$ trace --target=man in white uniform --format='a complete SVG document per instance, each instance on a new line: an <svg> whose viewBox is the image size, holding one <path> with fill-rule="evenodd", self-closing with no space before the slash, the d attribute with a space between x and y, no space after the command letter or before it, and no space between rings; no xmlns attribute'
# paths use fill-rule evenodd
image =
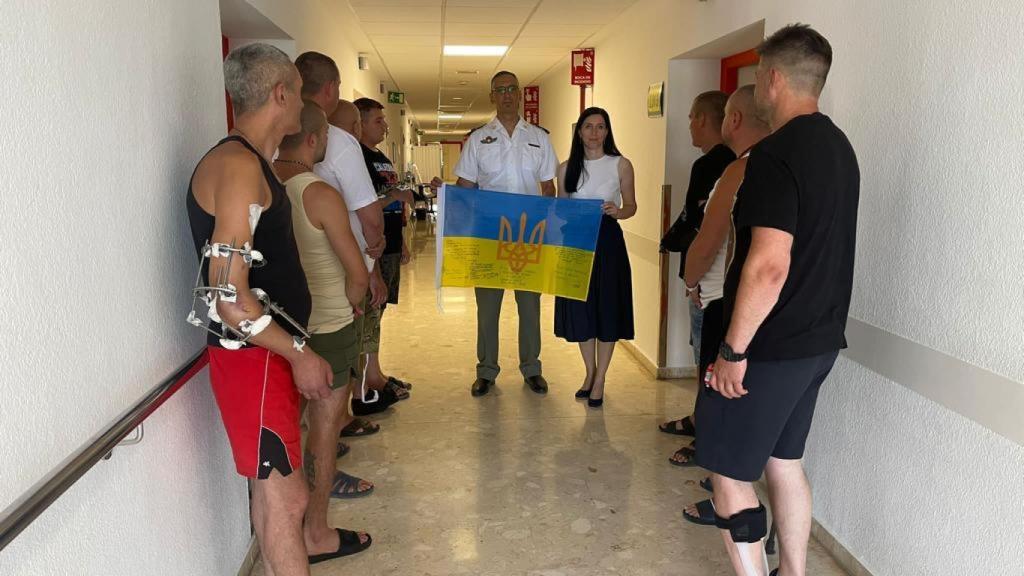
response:
<svg viewBox="0 0 1024 576"><path fill-rule="evenodd" d="M554 180L558 162L545 130L527 123L520 115L521 92L517 77L510 72L502 71L492 77L490 99L496 109L496 117L489 123L471 132L465 144L455 173L458 177L457 186L529 195L555 196ZM472 396L484 396L494 384L500 370L498 363L499 339L499 319L504 289L477 288L478 348L477 378L471 387ZM519 345L520 369L527 385L538 394L545 394L549 386L541 374L540 349L540 294L516 290L515 294L519 316Z"/></svg>

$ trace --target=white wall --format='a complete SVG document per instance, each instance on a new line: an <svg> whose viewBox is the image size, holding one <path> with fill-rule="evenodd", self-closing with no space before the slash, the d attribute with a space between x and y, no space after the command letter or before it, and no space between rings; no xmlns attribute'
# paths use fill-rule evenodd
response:
<svg viewBox="0 0 1024 576"><path fill-rule="evenodd" d="M862 177L856 283L851 314L885 337L952 357L980 375L977 379L953 380L936 373L935 388L971 386L978 395L993 395L984 373L991 372L1024 387L1024 360L1017 344L1024 319L1021 272L1024 208L1019 191L1024 169L1017 150L1024 124L1020 108L1024 78L1007 70L1024 70L1024 54L1017 50L1024 14L1016 3L988 0L969 4L948 0L925 2L766 0L691 2L641 0L592 41L597 51L594 103L610 110L621 150L635 159L640 211L627 230L652 242L660 232L653 195L663 181L667 120L645 118L643 93L648 83L667 79L669 59L765 18L768 33L795 20L811 23L831 40L836 58L821 106L849 135L860 158ZM875 358L842 358L823 393L808 453L808 465L816 490L815 516L874 574L971 574L1018 573L1024 564L1024 546L1009 525L1019 526L1024 490L1020 473L1024 451L1019 440L991 433L983 413L970 420L882 375ZM564 63L542 80L542 117L563 157L567 151L570 104ZM651 359L656 358L656 326L646 313L638 315L638 345ZM635 273L652 286L658 281L653 269L635 262L650 257L639 242L630 244ZM1004 398L1024 414L1020 393ZM554 94L565 94L565 104L552 104ZM652 301L647 293L637 294L636 302ZM926 361L915 367L920 372L934 367Z"/></svg>
<svg viewBox="0 0 1024 576"><path fill-rule="evenodd" d="M341 98L352 100L356 93L375 99L384 104L387 120L392 128L387 138L378 148L390 153L392 142L398 143L399 150L404 150L403 135L400 127L402 118L399 114L400 106L387 103L387 94L380 94L380 82L388 80L383 70L376 70L373 66L368 70L358 70L358 57L361 45L369 49L365 35L360 28L353 12L345 2L326 2L319 0L245 0L293 39L296 55L309 51L318 51L334 59L341 71ZM398 167L404 158L392 158Z"/></svg>
<svg viewBox="0 0 1024 576"><path fill-rule="evenodd" d="M194 163L225 131L218 5L206 1L49 3L24 0L0 2L0 75L9 80L0 108L0 146L6 151L0 248L5 277L0 298L0 343L5 359L0 385L0 432L4 465L0 487L0 508L6 506L201 347L203 336L184 322L196 265L184 208L185 192ZM112 461L100 463L0 555L0 574L24 576L59 574L108 575L233 574L241 563L249 540L245 483L236 475L206 379L202 374L148 420L144 443L115 450Z"/></svg>

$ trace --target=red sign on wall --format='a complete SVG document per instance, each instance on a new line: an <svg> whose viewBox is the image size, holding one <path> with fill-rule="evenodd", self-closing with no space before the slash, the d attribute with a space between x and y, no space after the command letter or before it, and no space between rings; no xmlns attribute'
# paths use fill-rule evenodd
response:
<svg viewBox="0 0 1024 576"><path fill-rule="evenodd" d="M524 117L527 122L538 126L540 122L539 97L539 86L528 86L524 88Z"/></svg>
<svg viewBox="0 0 1024 576"><path fill-rule="evenodd" d="M576 50L572 51L571 76L571 85L594 85L594 66L595 60L593 47L586 49Z"/></svg>

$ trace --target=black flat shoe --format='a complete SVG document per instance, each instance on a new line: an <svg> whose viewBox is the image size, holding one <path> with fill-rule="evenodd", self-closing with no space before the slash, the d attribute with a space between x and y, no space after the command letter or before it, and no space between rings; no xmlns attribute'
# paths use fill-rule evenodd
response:
<svg viewBox="0 0 1024 576"><path fill-rule="evenodd" d="M603 397L598 399L588 398L588 406L592 408L598 408L602 407L603 403Z"/></svg>
<svg viewBox="0 0 1024 576"><path fill-rule="evenodd" d="M534 393L541 394L546 394L548 391L548 384L543 376L538 375L525 378L525 382Z"/></svg>
<svg viewBox="0 0 1024 576"><path fill-rule="evenodd" d="M590 389L579 389L575 394L575 398L578 399L589 398L590 393Z"/></svg>
<svg viewBox="0 0 1024 576"><path fill-rule="evenodd" d="M479 378L472 384L471 391L472 396L479 397L487 394L495 381Z"/></svg>

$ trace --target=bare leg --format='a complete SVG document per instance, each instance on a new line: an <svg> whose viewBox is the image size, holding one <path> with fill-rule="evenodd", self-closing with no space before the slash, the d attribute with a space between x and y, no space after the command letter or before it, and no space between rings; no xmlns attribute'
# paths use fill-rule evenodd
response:
<svg viewBox="0 0 1024 576"><path fill-rule="evenodd" d="M756 494L750 483L733 480L713 473L712 478L714 492L713 499L717 515L728 518L744 510L756 508L760 505ZM721 530L722 535L735 572L739 576L767 576L767 563L764 551L764 540L754 544L738 543L734 542L728 530Z"/></svg>
<svg viewBox="0 0 1024 576"><path fill-rule="evenodd" d="M597 342L597 362L596 373L593 382L593 388L591 394L591 398L596 399L602 399L606 377L614 351L616 342Z"/></svg>
<svg viewBox="0 0 1024 576"><path fill-rule="evenodd" d="M298 469L287 477L281 476L275 469L267 480L253 480L253 494L252 517L267 576L309 576L309 570L307 557L302 535L302 518L307 504L308 490L302 471Z"/></svg>
<svg viewBox="0 0 1024 576"><path fill-rule="evenodd" d="M308 415L309 431L304 458L304 469L309 485L310 492L309 503L306 513L303 532L306 547L310 555L333 552L339 548L339 538L336 531L327 524L327 515L331 490L335 474L336 451L341 425L341 417L348 398L348 386L333 390L328 400L310 402Z"/></svg>
<svg viewBox="0 0 1024 576"><path fill-rule="evenodd" d="M382 371L379 359L379 353L369 353L365 355L367 366L367 386L376 390L382 390L386 384L387 380Z"/></svg>
<svg viewBox="0 0 1024 576"><path fill-rule="evenodd" d="M805 575L808 543L811 529L812 494L800 460L783 460L770 458L765 470L771 504L780 546L780 574L787 576L801 576Z"/></svg>
<svg viewBox="0 0 1024 576"><path fill-rule="evenodd" d="M585 364L586 374L581 390L590 390L593 385L596 372L596 363L595 340L593 339L578 343Z"/></svg>

